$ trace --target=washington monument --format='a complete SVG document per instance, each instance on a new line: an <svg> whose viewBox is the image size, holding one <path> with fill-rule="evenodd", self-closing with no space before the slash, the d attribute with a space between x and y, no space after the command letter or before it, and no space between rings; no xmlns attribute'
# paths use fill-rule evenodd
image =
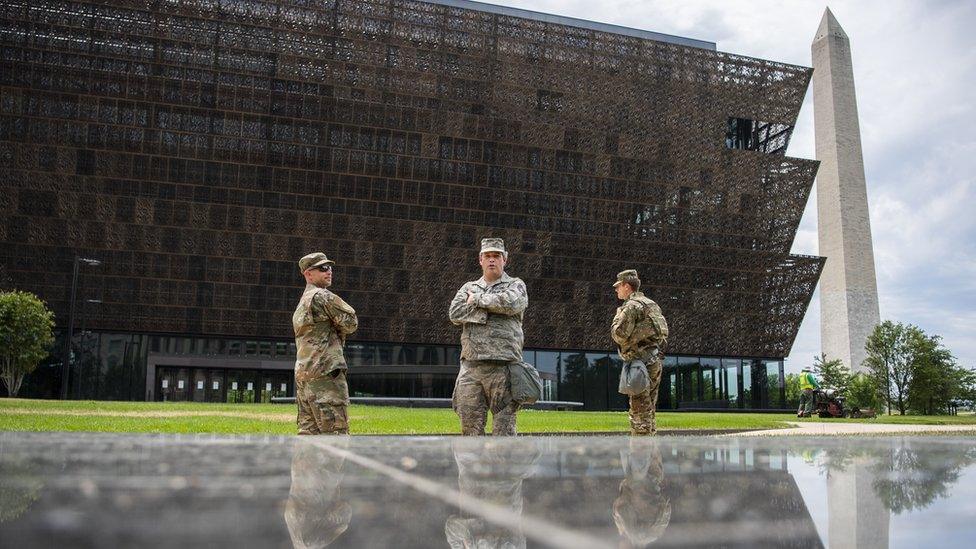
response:
<svg viewBox="0 0 976 549"><path fill-rule="evenodd" d="M824 14L812 44L814 113L816 156L821 161L817 179L819 254L827 258L820 282L822 351L831 359L840 359L855 372L861 370L865 355L865 341L880 320L875 268L849 38L828 8Z"/></svg>

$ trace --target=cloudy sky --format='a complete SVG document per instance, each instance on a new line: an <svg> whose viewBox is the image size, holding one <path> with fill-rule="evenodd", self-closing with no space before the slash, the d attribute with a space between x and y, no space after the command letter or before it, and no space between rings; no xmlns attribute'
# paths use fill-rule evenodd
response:
<svg viewBox="0 0 976 549"><path fill-rule="evenodd" d="M882 318L915 324L931 334L940 334L963 366L976 367L976 204L976 117L973 107L976 83L976 3L969 0L922 1L916 0L850 0L829 2L829 6L851 39ZM489 0L493 3L712 41L723 51L811 67L810 45L827 3L822 1L630 0ZM787 363L787 371L797 371L819 353L819 293L815 295ZM812 96L808 93L787 155L814 159ZM814 188L793 247L793 253L817 255L816 192Z"/></svg>

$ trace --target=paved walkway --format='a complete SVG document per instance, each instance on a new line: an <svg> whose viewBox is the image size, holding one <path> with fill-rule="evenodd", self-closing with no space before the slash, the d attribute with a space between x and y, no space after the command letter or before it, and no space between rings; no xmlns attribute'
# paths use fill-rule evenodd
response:
<svg viewBox="0 0 976 549"><path fill-rule="evenodd" d="M976 425L916 425L869 423L815 422L788 422L795 427L790 428L755 431L728 434L723 436L820 436L855 435L938 434L944 433L965 434L976 434Z"/></svg>

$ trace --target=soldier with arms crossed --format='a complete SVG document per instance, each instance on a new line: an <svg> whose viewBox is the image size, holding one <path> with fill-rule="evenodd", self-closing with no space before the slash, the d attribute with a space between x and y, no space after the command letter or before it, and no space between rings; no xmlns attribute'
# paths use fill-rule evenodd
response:
<svg viewBox="0 0 976 549"><path fill-rule="evenodd" d="M620 357L627 362L639 360L646 365L650 383L646 391L629 397L629 414L632 434L638 435L656 434L655 410L657 397L663 366L663 352L668 334L667 324L659 306L639 291L641 283L636 270L626 270L618 273L614 286L618 298L625 301L617 310L611 326L611 336L618 346Z"/></svg>
<svg viewBox="0 0 976 549"><path fill-rule="evenodd" d="M293 325L296 339L297 355L295 374L296 400L298 404L298 435L348 434L348 413L349 396L345 373L347 368L343 352L346 337L357 329L358 322L355 310L335 294L327 289L332 283L334 262L322 252L305 255L298 263L307 284L293 316Z"/></svg>
<svg viewBox="0 0 976 549"><path fill-rule="evenodd" d="M523 314L528 303L526 286L521 279L509 276L504 270L508 255L501 238L484 238L481 243L479 259L483 274L482 278L463 284L450 305L449 318L453 324L462 326L461 345L461 364L453 395L453 407L459 416L463 435L484 435L488 410L493 414L493 435L516 435L516 415L519 405L512 397L508 365L521 362L524 337L522 327Z"/></svg>

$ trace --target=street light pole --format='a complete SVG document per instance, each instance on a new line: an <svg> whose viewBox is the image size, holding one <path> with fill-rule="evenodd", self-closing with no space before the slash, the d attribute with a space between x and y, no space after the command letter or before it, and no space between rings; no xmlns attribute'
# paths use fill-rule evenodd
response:
<svg viewBox="0 0 976 549"><path fill-rule="evenodd" d="M71 358L71 342L73 338L73 322L75 311L75 305L77 290L77 281L79 270L79 264L84 263L90 266L97 266L102 263L96 259L83 258L75 256L73 262L72 275L70 293L69 313L67 321L67 332L64 345L62 366L61 371L61 399L65 401L68 397L68 380Z"/></svg>
<svg viewBox="0 0 976 549"><path fill-rule="evenodd" d="M80 397L82 386L81 381L82 373L82 369L85 365L85 360L88 355L88 351L87 347L89 334L86 329L87 313L87 304L99 304L103 302L99 299L84 299L82 305L81 318L81 338L79 358L79 362L76 368L74 379L74 393L75 397Z"/></svg>

